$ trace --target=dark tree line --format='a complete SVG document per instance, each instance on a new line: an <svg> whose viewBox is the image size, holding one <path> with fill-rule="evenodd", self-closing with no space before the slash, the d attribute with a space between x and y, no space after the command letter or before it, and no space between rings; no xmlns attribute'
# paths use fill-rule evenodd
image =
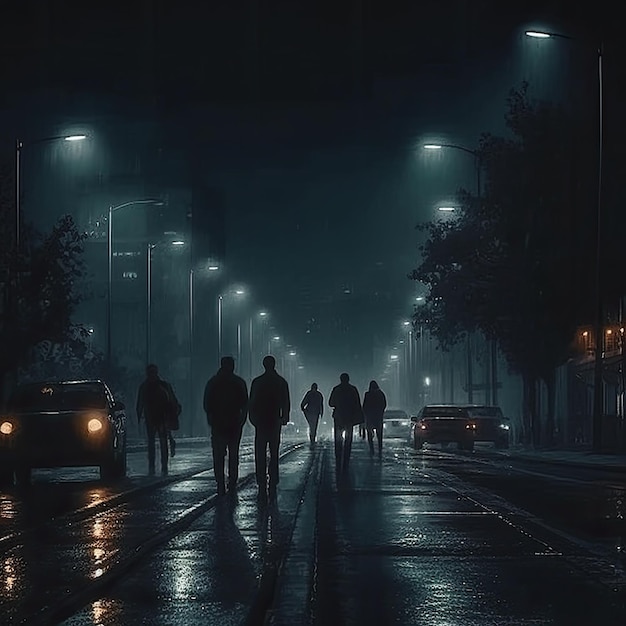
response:
<svg viewBox="0 0 626 626"><path fill-rule="evenodd" d="M426 234L420 265L408 275L430 288L424 305L415 310L415 324L427 324L445 349L476 329L497 342L512 371L521 375L524 387L524 439L529 443L552 442L555 430L555 370L573 355L576 327L593 319L597 175L593 137L587 137L567 111L551 103L530 101L525 84L509 93L505 117L508 136L481 135L478 151L485 184L480 198L462 189L458 194L459 211L455 220L424 223L417 227ZM544 384L547 392L547 418L542 426L538 409L538 385Z"/></svg>

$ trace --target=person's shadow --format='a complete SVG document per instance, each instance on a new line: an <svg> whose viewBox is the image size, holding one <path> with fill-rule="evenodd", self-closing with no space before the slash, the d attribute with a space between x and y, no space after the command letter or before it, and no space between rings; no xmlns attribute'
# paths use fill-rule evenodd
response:
<svg viewBox="0 0 626 626"><path fill-rule="evenodd" d="M254 599L257 585L256 573L249 548L243 537L235 519L235 514L238 503L237 499L223 498L216 505L212 528L212 538L211 555L213 560L215 576L214 585L216 598L222 606L231 608L249 604Z"/></svg>

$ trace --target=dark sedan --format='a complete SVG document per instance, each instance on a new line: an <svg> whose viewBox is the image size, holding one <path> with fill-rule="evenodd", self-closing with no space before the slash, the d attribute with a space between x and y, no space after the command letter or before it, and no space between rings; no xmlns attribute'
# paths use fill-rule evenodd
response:
<svg viewBox="0 0 626 626"><path fill-rule="evenodd" d="M422 408L417 416L411 418L411 438L415 449L421 449L425 443L430 444L441 444L445 447L450 443L456 443L459 449L472 451L474 447L475 424L471 419L468 409L464 406L452 405L427 405Z"/></svg>
<svg viewBox="0 0 626 626"><path fill-rule="evenodd" d="M7 407L0 417L0 481L11 484L14 475L18 484L28 484L32 468L98 466L102 480L120 479L126 475L126 420L124 404L115 400L108 386L100 380L79 380L71 381L31 383L18 386L10 398Z"/></svg>
<svg viewBox="0 0 626 626"><path fill-rule="evenodd" d="M472 422L476 424L475 437L475 441L480 442L493 442L496 448L508 448L510 444L510 420L504 416L499 406L466 405Z"/></svg>

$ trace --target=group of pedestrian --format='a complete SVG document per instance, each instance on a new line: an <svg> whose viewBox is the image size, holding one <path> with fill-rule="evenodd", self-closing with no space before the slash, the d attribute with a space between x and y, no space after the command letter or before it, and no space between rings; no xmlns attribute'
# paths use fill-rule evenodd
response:
<svg viewBox="0 0 626 626"><path fill-rule="evenodd" d="M210 378L204 389L203 406L211 433L213 463L218 495L237 492L240 444L245 423L248 418L255 429L254 448L256 480L260 498L275 497L279 479L279 448L282 427L288 423L291 407L288 382L276 372L276 360L269 354L263 360L264 373L253 380L249 392L245 380L235 373L235 362L232 356L222 356L218 372ZM374 435L378 445L378 457L382 458L383 415L387 404L385 395L375 380L371 382L362 402L357 388L351 384L348 373L341 373L339 384L332 389L328 402L333 411L335 455L337 474L345 474L348 468L352 447L354 426L362 426L367 436L370 454L374 456ZM155 439L159 437L162 474L168 474L168 458L175 455L175 442L170 431L176 427L181 408L171 385L159 377L157 365L150 364L146 369L146 378L140 386L136 406L138 420L145 419L148 441L148 462L150 475L155 473ZM300 407L308 423L310 447L315 446L319 421L324 413L324 398L314 382L301 401ZM226 457L228 457L228 480L226 476Z"/></svg>
<svg viewBox="0 0 626 626"><path fill-rule="evenodd" d="M263 360L264 373L252 381L249 394L244 380L234 373L235 365L234 359L229 356L222 357L219 371L208 382L205 388L203 403L211 433L214 469L219 494L234 493L237 487L239 456L239 447L244 426L247 416L255 429L255 438L254 442L256 479L260 497L275 496L279 478L279 451L281 428L288 422L290 410L290 397L287 381L275 371L275 358L269 354ZM225 457L228 452L228 486L225 480ZM267 458L269 449L269 465Z"/></svg>

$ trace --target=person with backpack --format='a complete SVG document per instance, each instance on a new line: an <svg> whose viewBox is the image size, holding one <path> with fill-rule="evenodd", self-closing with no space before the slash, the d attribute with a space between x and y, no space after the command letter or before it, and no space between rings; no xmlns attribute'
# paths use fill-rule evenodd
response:
<svg viewBox="0 0 626 626"><path fill-rule="evenodd" d="M239 450L243 427L247 417L248 393L245 381L234 373L235 365L234 357L226 356L221 359L220 369L205 385L203 404L211 434L211 439L214 470L217 486L218 495L226 494L225 461L228 452L228 492L234 494L237 487L239 459Z"/></svg>
<svg viewBox="0 0 626 626"><path fill-rule="evenodd" d="M136 405L138 424L144 419L146 425L148 456L148 467L150 476L155 474L155 440L158 435L159 441L162 474L167 476L168 470L169 448L168 450L169 436L168 422L172 413L174 401L172 397L173 389L170 384L159 377L158 368L156 364L149 364L146 368L146 377L139 387Z"/></svg>

